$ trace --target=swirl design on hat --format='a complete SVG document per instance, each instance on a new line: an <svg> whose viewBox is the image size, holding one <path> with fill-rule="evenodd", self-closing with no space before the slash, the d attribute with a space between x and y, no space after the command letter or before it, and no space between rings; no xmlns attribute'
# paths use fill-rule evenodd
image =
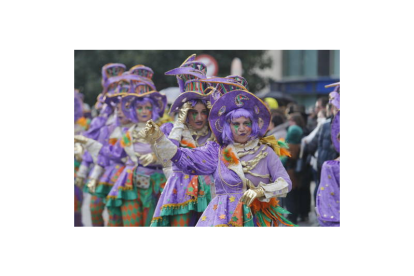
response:
<svg viewBox="0 0 414 276"><path fill-rule="evenodd" d="M215 123L215 128L216 126L217 131L222 132L223 130L222 126L220 124L220 119L217 119Z"/></svg>
<svg viewBox="0 0 414 276"><path fill-rule="evenodd" d="M241 101L245 100L249 100L249 98L247 96L240 94L235 97L235 102L236 106L241 107L245 104Z"/></svg>
<svg viewBox="0 0 414 276"><path fill-rule="evenodd" d="M226 106L222 106L219 111L218 114L220 117L226 110Z"/></svg>

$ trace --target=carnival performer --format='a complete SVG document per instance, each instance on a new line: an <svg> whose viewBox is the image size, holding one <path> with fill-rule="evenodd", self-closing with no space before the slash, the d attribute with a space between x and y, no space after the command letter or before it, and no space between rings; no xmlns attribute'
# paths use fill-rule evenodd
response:
<svg viewBox="0 0 414 276"><path fill-rule="evenodd" d="M83 226L81 209L83 200L83 196L82 191L80 187L76 185L77 173L79 169L82 160L83 150L80 144L78 143L74 145L74 151L75 159L74 157L75 169L75 174L74 197L74 226ZM74 134L77 135L81 133L85 130L82 125L83 111L82 102L79 91L75 89L74 98L74 123L75 121L74 130Z"/></svg>
<svg viewBox="0 0 414 276"><path fill-rule="evenodd" d="M92 120L89 130L82 134L89 139L98 140L103 127L111 125L116 123L116 118L113 106L106 104L103 100L107 94L112 95L117 88L119 80L125 72L127 66L117 63L110 63L102 66L102 81L103 91L98 97L95 106L100 110L100 114ZM103 212L105 207L103 200L94 193L90 191L88 186L95 183L96 179L98 179L102 171L97 167L97 171L94 171L95 166L98 162L98 157L93 158L93 157L86 149L82 159L82 163L79 170L76 182L79 187L83 187L83 192L91 194L90 203L89 205L91 216L93 226L104 226ZM90 185L89 182L93 182Z"/></svg>
<svg viewBox="0 0 414 276"><path fill-rule="evenodd" d="M317 192L315 209L317 214L318 221L321 226L340 227L340 157L336 158L338 159L325 161L322 166L320 184ZM334 112L334 118L331 125L331 139L336 151L340 154L340 96L339 92L340 86L339 82L325 86L326 88L335 87L334 91L330 93L330 102L333 106Z"/></svg>
<svg viewBox="0 0 414 276"><path fill-rule="evenodd" d="M101 128L99 137L97 141L102 144L102 148L99 152L98 158L93 170L93 175L90 176L89 181L87 185L88 191L98 198L105 204L105 200L114 183L112 178L118 171L122 171L125 166L123 159L126 155L113 154L112 150L114 145L122 138L122 128L128 129L133 123L124 114L121 105L121 96L129 91L129 75L124 73L121 79L119 79L117 88L114 93L107 93L104 99L105 104L112 107L115 111L116 119L113 123L107 124ZM121 208L113 206L112 208L108 208L109 217L107 226L122 226ZM126 86L127 88L124 92L123 88Z"/></svg>
<svg viewBox="0 0 414 276"><path fill-rule="evenodd" d="M116 172L112 179L115 183L107 197L107 205L108 209L115 207L121 208L123 226L149 226L156 204L166 180L162 171L162 167L157 161L151 150L151 145L139 141L131 136L132 131L138 131L145 126L145 122L151 119L155 121L163 114L166 104L166 97L155 90L155 87L151 80L143 80L139 75L152 69L139 64L138 68L131 68L130 72L137 73L136 79L131 79L130 84L129 93L124 94L121 101L123 113L128 118L135 123L129 128L124 128L122 137L115 145L110 147L111 153L118 158L126 157L125 168ZM103 149L102 144L84 137L77 137L86 147L96 155Z"/></svg>
<svg viewBox="0 0 414 276"><path fill-rule="evenodd" d="M157 125L149 121L144 129L138 135L152 144L162 160L171 160L175 166L186 174L195 175L213 175L215 183L211 186L213 198L195 226L277 226L281 224L293 226L283 215L289 213L278 205L277 197L284 197L291 190L291 182L276 152L280 153L286 151L285 146L272 137L261 138L266 132L270 119L270 113L262 101L248 91L242 90L235 90L221 96L215 102L211 109L209 117L209 123L217 141L209 141L205 146L192 149L178 147L166 137Z"/></svg>
<svg viewBox="0 0 414 276"><path fill-rule="evenodd" d="M186 59L180 67L166 72L166 75L176 75L182 93L178 97L173 104L171 108L171 113L179 109L179 114L177 120L173 123L166 123L160 128L163 132L177 147L188 148L194 148L202 146L208 141L212 141L214 138L213 134L208 125L209 101L208 93L212 89L206 89L207 84L199 82L199 79L205 79L206 67L203 63L194 61L196 55L192 55ZM158 203L150 226L194 226L201 214L206 208L211 198L210 189L209 185L211 181L209 176L188 175L184 173L169 161L163 163L164 170L169 177ZM154 152L157 156L161 153Z"/></svg>

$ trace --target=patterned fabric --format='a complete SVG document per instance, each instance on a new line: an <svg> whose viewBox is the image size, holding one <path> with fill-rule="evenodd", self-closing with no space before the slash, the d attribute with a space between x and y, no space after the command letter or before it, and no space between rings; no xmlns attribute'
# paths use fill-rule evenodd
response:
<svg viewBox="0 0 414 276"><path fill-rule="evenodd" d="M108 225L106 226L112 226L110 227L119 226L123 226L122 213L120 208L113 207L115 208L108 208L108 212L109 216Z"/></svg>
<svg viewBox="0 0 414 276"><path fill-rule="evenodd" d="M104 226L104 222L103 217L102 215L105 207L105 205L102 198L95 196L97 195L92 195L91 198L90 205L90 209L92 221L92 225L95 226Z"/></svg>
<svg viewBox="0 0 414 276"><path fill-rule="evenodd" d="M137 199L133 200L125 200L122 205L121 208L123 225L126 226L145 226L144 223L144 209L140 203L141 202ZM147 212L145 213L148 213L148 209L146 210Z"/></svg>
<svg viewBox="0 0 414 276"><path fill-rule="evenodd" d="M191 218L194 217L194 212L187 212L189 213L179 215L175 215L171 217L171 226L181 227L190 226L194 226L193 223L190 222L195 220Z"/></svg>
<svg viewBox="0 0 414 276"><path fill-rule="evenodd" d="M76 186L74 186L75 188L75 192L74 190L75 196L74 195L75 203L75 207L74 211L76 212L80 212L83 200L83 196L82 192L80 188Z"/></svg>

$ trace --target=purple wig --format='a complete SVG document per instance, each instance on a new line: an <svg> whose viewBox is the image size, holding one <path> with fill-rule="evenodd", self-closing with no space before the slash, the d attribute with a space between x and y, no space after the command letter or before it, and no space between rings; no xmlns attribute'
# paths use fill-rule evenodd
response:
<svg viewBox="0 0 414 276"><path fill-rule="evenodd" d="M252 124L252 131L250 135L249 140L256 139L259 133L259 128L257 122L254 118L252 113L251 112L247 110L242 108L238 108L238 109L233 110L226 115L223 128L222 136L223 144L225 145L232 144L234 143L234 139L230 126L231 121L238 118L243 117L248 118L251 120Z"/></svg>
<svg viewBox="0 0 414 276"><path fill-rule="evenodd" d="M154 102L151 98L145 97L142 98L138 98L133 102L132 106L133 107L128 110L123 109L123 110L125 114L129 114L128 118L130 118L134 123L138 123L139 122L138 117L136 111L136 106L139 104L145 104L149 102L151 104L152 108L152 120L155 121L159 118L159 109L157 105L156 106ZM124 109L124 104L123 107Z"/></svg>

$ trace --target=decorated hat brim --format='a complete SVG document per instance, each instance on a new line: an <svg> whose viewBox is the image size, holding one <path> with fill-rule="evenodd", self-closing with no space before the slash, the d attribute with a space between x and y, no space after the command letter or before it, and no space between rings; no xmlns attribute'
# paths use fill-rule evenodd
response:
<svg viewBox="0 0 414 276"><path fill-rule="evenodd" d="M179 67L166 72L165 71L165 75L191 75L201 79L205 78L206 76L198 71L191 67Z"/></svg>
<svg viewBox="0 0 414 276"><path fill-rule="evenodd" d="M270 122L271 117L270 112L266 105L257 97L253 94L247 91L243 90L235 90L221 96L213 105L209 117L209 123L212 130L219 144L221 145L223 144L222 137L223 128L225 120L225 116L230 112L236 109L243 108L250 111L253 115L254 120L256 120L258 125L259 131L259 137L263 137L266 133Z"/></svg>
<svg viewBox="0 0 414 276"><path fill-rule="evenodd" d="M172 105L170 109L169 113L178 112L182 105L186 102L192 100L209 100L209 93L203 94L200 93L195 91L187 91L189 92L184 92L179 95ZM209 91L211 91L212 88L208 87L204 92Z"/></svg>
<svg viewBox="0 0 414 276"><path fill-rule="evenodd" d="M337 152L340 153L340 142L338 139L338 137L340 133L340 111L338 111L334 118L332 122L331 129L331 136L332 142Z"/></svg>
<svg viewBox="0 0 414 276"><path fill-rule="evenodd" d="M122 96L122 100L128 101L140 98L145 98L145 97L149 98L156 104L159 111L158 116L162 117L164 113L164 111L167 105L167 97L163 94L157 91L151 91L144 93L140 94L132 93L126 93Z"/></svg>
<svg viewBox="0 0 414 276"><path fill-rule="evenodd" d="M203 82L214 84L222 84L229 85L237 87L241 90L247 91L247 89L242 85L236 82L230 82L227 78L223 78L215 77L217 78L202 79L198 81Z"/></svg>

